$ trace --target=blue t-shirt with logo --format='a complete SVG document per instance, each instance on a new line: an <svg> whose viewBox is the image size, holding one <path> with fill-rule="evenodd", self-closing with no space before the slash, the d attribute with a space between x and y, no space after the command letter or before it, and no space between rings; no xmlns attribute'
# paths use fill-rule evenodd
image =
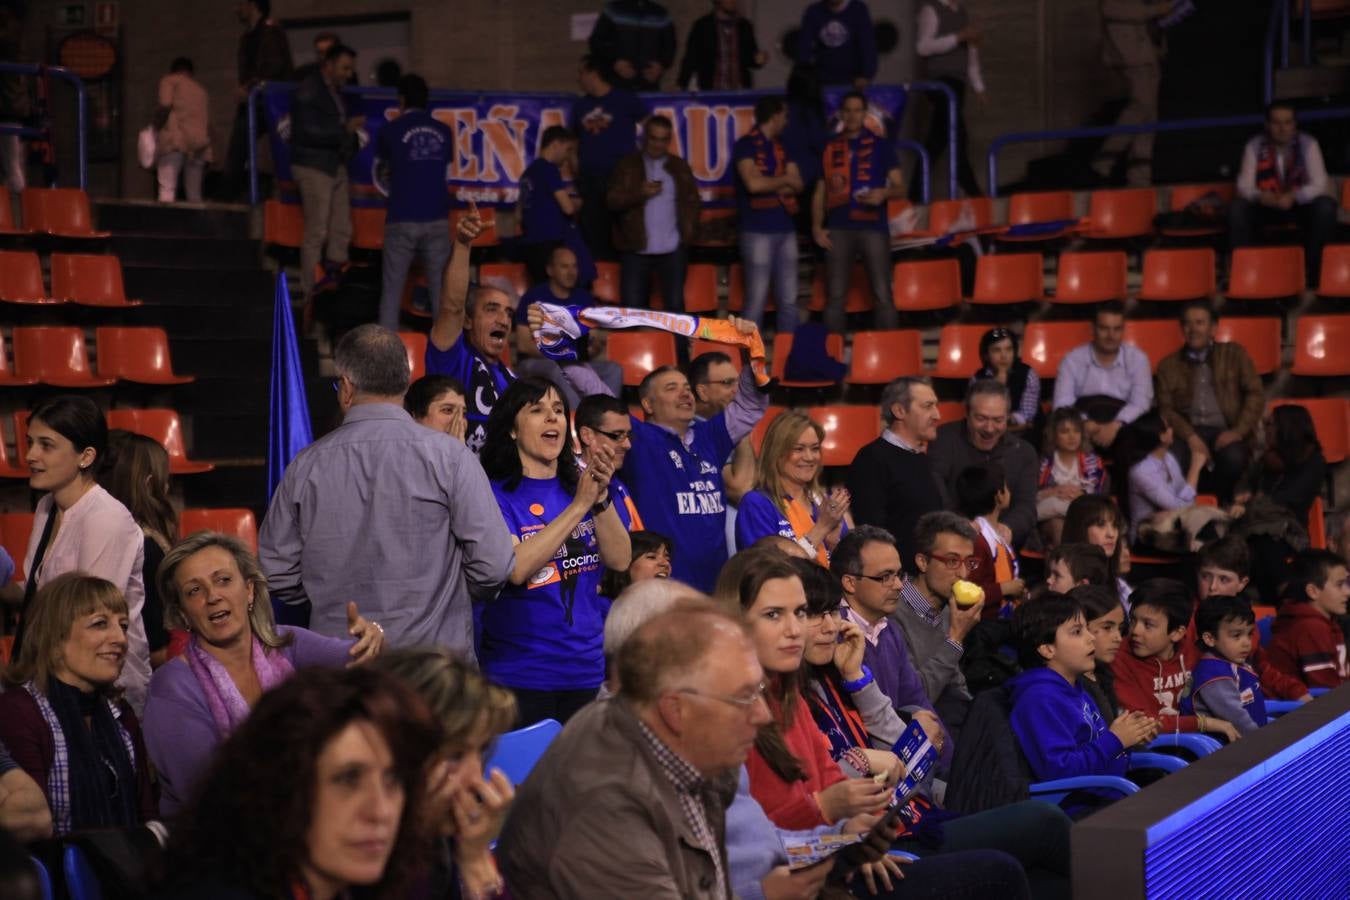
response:
<svg viewBox="0 0 1350 900"><path fill-rule="evenodd" d="M617 88L602 97L580 96L573 104L569 121L570 127L579 136L579 160L581 172L585 176L606 177L621 158L635 151L637 126L647 114L647 108L635 94Z"/></svg>
<svg viewBox="0 0 1350 900"><path fill-rule="evenodd" d="M531 162L522 175L519 184L521 212L521 242L528 244L550 243L562 241L568 219L556 200L555 192L564 188L564 181L560 169L556 164L540 157Z"/></svg>
<svg viewBox="0 0 1350 900"><path fill-rule="evenodd" d="M390 178L386 221L391 223L444 221L448 219L450 201L447 186L447 170L453 150L453 135L450 129L422 109L409 109L379 129L376 141L376 156L389 165Z"/></svg>
<svg viewBox="0 0 1350 900"><path fill-rule="evenodd" d="M778 194L752 194L739 174L741 160L750 159L755 163L760 174L767 177L784 175L789 160L780 143L767 137L756 127L736 141L733 147L732 165L736 171L735 184L740 230L744 232L768 234L788 233L794 231L794 223Z"/></svg>
<svg viewBox="0 0 1350 900"><path fill-rule="evenodd" d="M603 628L609 602L598 595L602 567L593 516L587 514L548 563L521 585L506 584L496 598L481 605L477 642L480 667L490 679L511 688L548 691L597 689L604 679ZM510 533L522 543L534 538L573 501L557 479L535 479L522 477L515 490L508 490L500 480L490 483Z"/></svg>
<svg viewBox="0 0 1350 900"><path fill-rule="evenodd" d="M721 465L734 449L723 412L709 419L691 424L692 441L687 446L667 428L633 419L633 444L619 473L632 495L645 528L671 538L674 551L672 577L710 594L722 565L727 561L726 512Z"/></svg>
<svg viewBox="0 0 1350 900"><path fill-rule="evenodd" d="M485 441L485 425L493 406L500 395L517 376L502 362L490 363L468 344L466 333L462 332L449 350L441 351L429 339L424 359L426 373L453 377L466 387L466 445L477 455Z"/></svg>
<svg viewBox="0 0 1350 900"><path fill-rule="evenodd" d="M853 140L839 135L827 145L824 155L823 176L827 181L827 196L835 172L841 175L846 160L851 195L847 204L827 210L825 224L828 229L874 230L889 232L887 205L871 206L860 203L857 196L865 190L886 187L888 171L900 167L893 144L866 131Z"/></svg>

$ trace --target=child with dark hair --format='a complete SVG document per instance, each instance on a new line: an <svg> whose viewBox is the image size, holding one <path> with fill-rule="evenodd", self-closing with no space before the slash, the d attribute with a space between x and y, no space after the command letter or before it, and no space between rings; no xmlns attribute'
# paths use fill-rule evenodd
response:
<svg viewBox="0 0 1350 900"><path fill-rule="evenodd" d="M1128 571L1128 556L1124 535L1126 525L1124 517L1112 497L1098 495L1083 495L1072 501L1065 516L1062 540L1066 543L1086 542L1100 547L1108 559L1109 577L1116 585L1122 604L1129 613L1131 588L1121 576Z"/></svg>
<svg viewBox="0 0 1350 900"><path fill-rule="evenodd" d="M669 538L654 531L637 530L630 532L631 562L626 570L616 570L606 569L601 581L600 596L614 600L632 583L652 578L670 578L673 557L673 544Z"/></svg>
<svg viewBox="0 0 1350 900"><path fill-rule="evenodd" d="M1094 669L1084 674L1083 687L1092 695L1103 715L1108 721L1113 721L1120 712L1114 689L1115 678L1111 666L1123 643L1125 615L1114 590L1103 585L1078 585L1068 595L1082 606L1089 631L1094 638Z"/></svg>
<svg viewBox="0 0 1350 900"><path fill-rule="evenodd" d="M1085 542L1072 542L1061 544L1045 556L1046 585L1054 592L1067 594L1077 586L1085 585L1112 586L1109 559L1100 546ZM1117 592L1117 605L1120 597Z"/></svg>
<svg viewBox="0 0 1350 900"><path fill-rule="evenodd" d="M1247 734L1266 724L1267 718L1264 698L1257 673L1246 663L1254 645L1255 617L1251 606L1238 596L1214 595L1203 601L1196 612L1195 623L1203 653L1195 667L1191 693L1182 700L1182 712L1216 716L1232 723L1241 734Z"/></svg>
<svg viewBox="0 0 1350 900"><path fill-rule="evenodd" d="M1272 664L1287 674L1300 679L1308 687L1335 688L1350 679L1345 637L1337 618L1346 615L1350 589L1345 558L1326 550L1308 550L1296 555L1290 565L1284 591L1284 601L1273 627L1273 637L1269 654Z"/></svg>
<svg viewBox="0 0 1350 900"><path fill-rule="evenodd" d="M1010 544L1002 538L997 529L1000 515L1011 506L1011 493L1008 487L1004 468L996 461L964 468L956 476L954 488L960 513L968 518L987 547L993 563L993 575L1005 599L1019 598L1025 594L1025 586L1020 577L1016 555Z"/></svg>
<svg viewBox="0 0 1350 900"><path fill-rule="evenodd" d="M1043 453L1038 477L1037 516L1044 537L1050 546L1060 543L1069 504L1079 496L1105 494L1108 485L1107 472L1102 460L1088 448L1084 424L1080 411L1073 407L1060 407L1050 415L1043 438Z"/></svg>
<svg viewBox="0 0 1350 900"><path fill-rule="evenodd" d="M1195 661L1196 653L1187 636L1192 607L1190 595L1182 583L1172 579L1158 578L1142 582L1131 595L1129 652L1119 653L1113 663L1117 698L1122 708L1142 711L1160 720L1162 729L1169 732L1208 732L1221 735L1231 741L1239 737L1236 727L1224 719L1202 714L1182 715L1180 705L1191 684L1187 660Z"/></svg>
<svg viewBox="0 0 1350 900"><path fill-rule="evenodd" d="M1091 775L1124 775L1128 766L1127 748L1150 741L1157 734L1158 722L1138 710L1120 715L1108 726L1091 695L1078 680L1094 669L1094 641L1078 601L1060 594L1050 594L1019 607L1012 621L1020 663L1025 670L1009 682L1012 702L1011 725L1036 781Z"/></svg>

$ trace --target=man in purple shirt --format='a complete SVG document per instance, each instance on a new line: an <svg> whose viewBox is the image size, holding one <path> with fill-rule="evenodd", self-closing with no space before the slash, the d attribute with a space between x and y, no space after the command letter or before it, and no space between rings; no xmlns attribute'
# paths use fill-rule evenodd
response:
<svg viewBox="0 0 1350 900"><path fill-rule="evenodd" d="M919 722L939 752L943 767L951 764L952 752L945 728L937 716L920 677L910 659L904 636L897 621L892 620L899 604L904 576L895 539L889 532L875 526L861 525L843 535L831 556L830 570L841 579L844 595L841 616L858 625L865 637L864 664L872 673L878 687L890 700L897 712L907 713Z"/></svg>
<svg viewBox="0 0 1350 900"><path fill-rule="evenodd" d="M1099 447L1108 447L1113 444L1121 427L1133 421L1152 406L1154 394L1150 363L1146 354L1134 345L1123 343L1125 316L1123 303L1114 300L1099 304L1095 310L1092 342L1075 348L1062 358L1056 374L1053 408L1076 407L1086 416L1085 428L1090 439Z"/></svg>
<svg viewBox="0 0 1350 900"><path fill-rule="evenodd" d="M582 208L582 201L567 180L576 167L577 142L576 135L565 127L555 125L544 130L538 155L524 171L521 178L518 212L521 235L519 239L531 284L537 284L547 279L546 267L552 247L565 239L571 218Z"/></svg>

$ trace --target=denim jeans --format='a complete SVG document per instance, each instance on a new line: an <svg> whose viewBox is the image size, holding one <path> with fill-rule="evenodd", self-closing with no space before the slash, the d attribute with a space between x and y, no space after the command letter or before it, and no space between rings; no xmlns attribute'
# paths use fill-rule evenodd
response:
<svg viewBox="0 0 1350 900"><path fill-rule="evenodd" d="M385 224L382 263L382 286L378 324L391 330L398 330L401 300L408 272L415 254L420 254L427 280L433 318L438 309L443 275L449 259L451 249L448 219L440 219L427 222L394 222Z"/></svg>
<svg viewBox="0 0 1350 900"><path fill-rule="evenodd" d="M653 272L659 278L666 311L682 312L684 308L684 285L686 270L687 250L682 246L671 253L657 254L623 253L621 260L621 300L624 307L651 308L651 283Z"/></svg>
<svg viewBox="0 0 1350 900"><path fill-rule="evenodd" d="M204 157L190 158L181 151L172 151L159 156L156 163L158 198L160 202L170 203L176 200L179 177L181 172L184 188L185 199L189 202L201 202L203 177L207 161Z"/></svg>
<svg viewBox="0 0 1350 900"><path fill-rule="evenodd" d="M833 334L843 334L846 323L846 298L854 259L860 255L874 296L874 327L879 330L893 329L897 327L899 318L892 299L892 272L888 232L869 229L853 229L833 228L828 230L832 247L827 253L827 303L824 315L825 326Z"/></svg>
<svg viewBox="0 0 1350 900"><path fill-rule="evenodd" d="M771 286L776 306L776 330L781 333L792 333L798 324L798 249L796 232L789 231L781 233L764 233L744 232L740 234L740 249L744 270L745 303L741 315L759 326Z"/></svg>
<svg viewBox="0 0 1350 900"><path fill-rule="evenodd" d="M1059 807L1037 800L1029 800L953 819L943 823L943 842L936 855L977 850L994 850L1009 854L1021 864L1036 900L1069 900L1069 835L1072 822ZM900 847L930 858L927 852L901 842Z"/></svg>

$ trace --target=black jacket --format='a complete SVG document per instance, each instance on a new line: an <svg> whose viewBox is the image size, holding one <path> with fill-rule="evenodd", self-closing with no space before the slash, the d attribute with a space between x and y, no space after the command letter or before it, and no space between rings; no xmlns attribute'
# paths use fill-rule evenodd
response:
<svg viewBox="0 0 1350 900"><path fill-rule="evenodd" d="M972 814L1028 799L1031 774L1010 725L1011 703L1007 690L1001 687L980 692L974 699L963 727L961 738L956 744L945 803L949 811L961 814Z"/></svg>
<svg viewBox="0 0 1350 900"><path fill-rule="evenodd" d="M717 17L713 12L697 20L692 27L677 80L678 87L686 91L693 76L697 75L700 90L712 90L714 80L718 48ZM760 67L754 60L759 51L752 23L744 17L738 17L736 23L738 46L738 60L740 69L739 88L748 90L753 84L752 70Z"/></svg>
<svg viewBox="0 0 1350 900"><path fill-rule="evenodd" d="M295 93L292 101L290 139L293 165L311 167L332 176L357 150L357 137L346 130L343 113L324 81L321 74L317 72L305 79Z"/></svg>

